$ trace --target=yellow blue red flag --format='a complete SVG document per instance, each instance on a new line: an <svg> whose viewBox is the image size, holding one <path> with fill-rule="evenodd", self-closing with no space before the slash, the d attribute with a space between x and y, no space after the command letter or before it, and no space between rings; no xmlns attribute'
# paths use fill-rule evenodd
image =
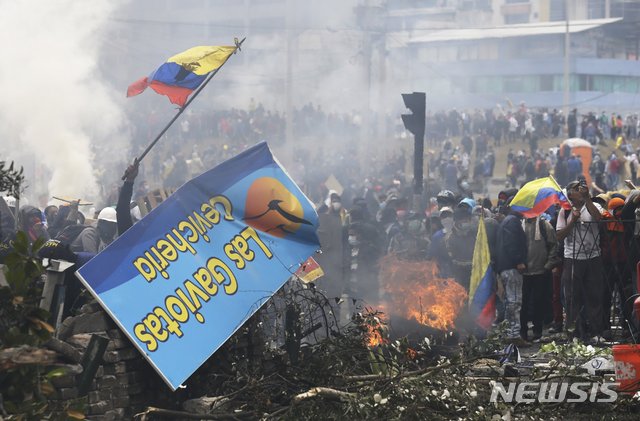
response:
<svg viewBox="0 0 640 421"><path fill-rule="evenodd" d="M494 276L490 261L489 245L484 222L480 217L478 231L473 255L469 297L469 306L471 315L476 324L484 329L488 329L492 324L495 318L495 310L496 312L495 299Z"/></svg>
<svg viewBox="0 0 640 421"><path fill-rule="evenodd" d="M154 72L130 85L127 91L127 98L142 93L148 86L160 94L167 96L171 102L180 106L184 105L189 95L202 84L208 75L222 66L231 54L237 50L238 46L197 46L171 57Z"/></svg>
<svg viewBox="0 0 640 421"><path fill-rule="evenodd" d="M571 207L569 202L555 180L550 177L544 177L526 183L517 193L510 203L511 209L520 213L526 218L533 218L538 216L545 212L548 208L557 203L566 209L570 209Z"/></svg>

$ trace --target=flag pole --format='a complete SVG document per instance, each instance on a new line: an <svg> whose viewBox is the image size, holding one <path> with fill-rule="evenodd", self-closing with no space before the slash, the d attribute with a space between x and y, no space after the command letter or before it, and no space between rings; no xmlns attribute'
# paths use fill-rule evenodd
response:
<svg viewBox="0 0 640 421"><path fill-rule="evenodd" d="M558 189L559 191L563 192L563 188L561 187L557 181L553 176L554 175L549 174L549 177L553 182ZM575 207L570 198L569 199L568 191L565 196L572 208L576 208Z"/></svg>
<svg viewBox="0 0 640 421"><path fill-rule="evenodd" d="M149 152L166 132L197 96L209 82L226 63L230 57L240 50L242 44L246 39L246 37L241 40L235 39L236 50L226 58L218 68L209 75L182 107L180 107L178 111L174 116L155 138L147 147L140 156L135 158L133 166L137 167L140 162ZM125 180L129 172L127 168L121 180Z"/></svg>

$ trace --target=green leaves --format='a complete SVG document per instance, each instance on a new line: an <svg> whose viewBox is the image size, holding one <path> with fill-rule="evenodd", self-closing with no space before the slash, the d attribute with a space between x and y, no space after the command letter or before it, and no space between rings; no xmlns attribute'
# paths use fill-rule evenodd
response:
<svg viewBox="0 0 640 421"><path fill-rule="evenodd" d="M7 168L5 161L0 161L0 192L5 192L9 195L19 199L20 195L24 188L24 182L25 180L22 166L19 170L14 168L14 161L11 162Z"/></svg>
<svg viewBox="0 0 640 421"><path fill-rule="evenodd" d="M11 246L11 250L4 262L5 266L4 271L8 286L0 287L0 349L9 348L18 348L25 345L38 347L51 338L54 328L46 322L49 318L49 313L39 307L41 295L41 277L44 271L37 253L43 242L39 240L30 245L25 232L18 232ZM1 373L0 392L4 398L5 407L10 414L16 415L16 419L45 419L48 407L45 397L53 391L52 387L47 380L62 374L59 369L51 371L45 376L41 376L41 366L30 365L11 369Z"/></svg>

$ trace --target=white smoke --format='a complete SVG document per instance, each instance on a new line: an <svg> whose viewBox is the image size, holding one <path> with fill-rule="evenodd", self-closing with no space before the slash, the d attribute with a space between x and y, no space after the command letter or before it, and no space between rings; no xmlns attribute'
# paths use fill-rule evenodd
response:
<svg viewBox="0 0 640 421"><path fill-rule="evenodd" d="M95 199L99 196L91 144L104 145L108 142L111 153L121 155L123 160L127 160L124 140L121 135L124 119L114 95L119 93L102 82L102 71L98 59L107 38L105 31L107 20L120 2L109 0L76 1L72 0L31 1L23 0L0 0L0 22L4 35L0 40L3 61L0 71L0 126L2 132L0 158L14 160L19 165L25 166L28 185L26 195L32 202L49 200L52 195L76 198Z"/></svg>

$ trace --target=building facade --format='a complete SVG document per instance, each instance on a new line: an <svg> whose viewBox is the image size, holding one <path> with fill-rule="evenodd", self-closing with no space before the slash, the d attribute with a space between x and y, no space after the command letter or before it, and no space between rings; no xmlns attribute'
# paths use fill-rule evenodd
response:
<svg viewBox="0 0 640 421"><path fill-rule="evenodd" d="M522 102L534 107L561 108L565 106L602 110L635 111L640 105L639 19L640 3L609 0L570 0L569 6L562 0L521 1L517 0L493 0L489 13L483 2L478 14L480 25L427 31L408 38L404 49L395 49L392 53L392 77L407 84L410 89L427 91L430 109L508 106ZM564 81L565 65L567 65L569 88L568 104L564 103ZM477 7L475 3L462 1L455 3L459 10L465 5ZM568 59L565 63L565 37L569 38ZM568 25L565 19L568 11L570 19Z"/></svg>

